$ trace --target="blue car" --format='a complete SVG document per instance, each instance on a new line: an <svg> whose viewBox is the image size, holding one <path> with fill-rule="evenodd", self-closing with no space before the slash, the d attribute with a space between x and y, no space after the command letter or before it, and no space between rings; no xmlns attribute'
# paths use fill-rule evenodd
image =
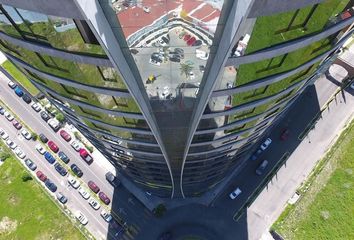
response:
<svg viewBox="0 0 354 240"><path fill-rule="evenodd" d="M14 90L17 96L18 95L20 97L22 97L24 94L21 88L17 86Z"/></svg>
<svg viewBox="0 0 354 240"><path fill-rule="evenodd" d="M44 155L45 159L51 164L52 164L56 161L54 157L48 152L47 151Z"/></svg>

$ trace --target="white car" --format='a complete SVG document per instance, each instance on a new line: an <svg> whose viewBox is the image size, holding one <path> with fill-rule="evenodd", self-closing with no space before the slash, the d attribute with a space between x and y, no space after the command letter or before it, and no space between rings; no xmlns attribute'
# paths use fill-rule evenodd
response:
<svg viewBox="0 0 354 240"><path fill-rule="evenodd" d="M38 152L42 155L44 155L46 152L45 148L40 144L37 144L35 147Z"/></svg>
<svg viewBox="0 0 354 240"><path fill-rule="evenodd" d="M90 198L90 194L89 191L84 188L80 186L78 189L78 191L83 198L87 200L88 199Z"/></svg>
<svg viewBox="0 0 354 240"><path fill-rule="evenodd" d="M4 131L6 130L0 129L0 135L3 140L7 140L9 137L9 135Z"/></svg>
<svg viewBox="0 0 354 240"><path fill-rule="evenodd" d="M229 193L231 194L229 195L232 200L233 200L241 194L243 192L239 189L241 188L236 188L233 192Z"/></svg>
<svg viewBox="0 0 354 240"><path fill-rule="evenodd" d="M260 147L263 151L267 149L272 142L273 141L269 138L267 138L262 144Z"/></svg>
<svg viewBox="0 0 354 240"><path fill-rule="evenodd" d="M79 211L78 210L75 214L76 219L82 224L85 225L88 223L88 219L87 218L84 214Z"/></svg>
<svg viewBox="0 0 354 240"><path fill-rule="evenodd" d="M33 102L32 106L31 106L36 112L40 112L42 109L38 103Z"/></svg>
<svg viewBox="0 0 354 240"><path fill-rule="evenodd" d="M5 111L4 115L8 121L12 121L14 118L9 112Z"/></svg>
<svg viewBox="0 0 354 240"><path fill-rule="evenodd" d="M31 135L24 127L21 131L22 136L26 139L29 140L30 140L32 136Z"/></svg>
<svg viewBox="0 0 354 240"><path fill-rule="evenodd" d="M16 147L14 150L14 152L20 159L24 159L26 156L26 155L22 150L20 147Z"/></svg>
<svg viewBox="0 0 354 240"><path fill-rule="evenodd" d="M100 204L93 198L90 198L88 201L89 204L93 209L98 210L100 208Z"/></svg>
<svg viewBox="0 0 354 240"><path fill-rule="evenodd" d="M102 210L100 214L103 219L107 222L109 222L113 219L111 214L110 214L104 210Z"/></svg>
<svg viewBox="0 0 354 240"><path fill-rule="evenodd" d="M15 143L10 139L9 138L6 142L6 143L13 151L17 146L17 144Z"/></svg>
<svg viewBox="0 0 354 240"><path fill-rule="evenodd" d="M150 13L150 7L144 6L143 9L144 12L149 13Z"/></svg>
<svg viewBox="0 0 354 240"><path fill-rule="evenodd" d="M77 181L74 177L70 175L67 179L68 183L75 189L77 189L80 185L79 181Z"/></svg>
<svg viewBox="0 0 354 240"><path fill-rule="evenodd" d="M79 143L78 142L74 140L74 141L71 142L71 146L74 150L78 152L81 148Z"/></svg>
<svg viewBox="0 0 354 240"><path fill-rule="evenodd" d="M17 84L11 81L9 81L8 83L8 87L9 85L13 90L17 85Z"/></svg>

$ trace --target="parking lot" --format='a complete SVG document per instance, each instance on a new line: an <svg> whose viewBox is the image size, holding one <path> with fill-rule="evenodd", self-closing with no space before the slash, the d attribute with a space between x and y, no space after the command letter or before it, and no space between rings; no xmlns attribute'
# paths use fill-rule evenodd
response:
<svg viewBox="0 0 354 240"><path fill-rule="evenodd" d="M0 111L1 124L0 129L2 139L13 151L19 157L19 161L26 166L33 175L53 197L59 201L57 194L61 193L64 197L59 196L71 212L76 215L80 216L81 223L85 224L90 232L98 239L106 239L109 225L100 215L101 211L110 212L111 204L110 202L113 195L114 188L105 179L106 171L102 171L102 161L100 165L94 161L90 164L90 159L86 162L89 155L85 155L81 149L85 150L82 144L79 143L80 149L78 153L70 144L74 141L74 136L67 127L65 130L66 136L61 129L56 132L41 117L40 113L36 107L32 108L30 103L17 96L14 90L9 86L5 86L7 82L2 80L1 83L2 87L1 92L13 95L13 101L9 104L11 109L18 109L22 105L21 110L13 113L2 104L0 104L4 109ZM46 136L48 143L41 142L40 137L35 142L31 137L31 132L40 135ZM83 174L81 178L76 175L70 168L73 163L80 168ZM76 180L76 186L68 182L68 176ZM91 191L88 185L89 181L93 182L96 188L91 186ZM67 164L67 160L62 160L63 154L70 159ZM17 105L13 108L12 105Z"/></svg>

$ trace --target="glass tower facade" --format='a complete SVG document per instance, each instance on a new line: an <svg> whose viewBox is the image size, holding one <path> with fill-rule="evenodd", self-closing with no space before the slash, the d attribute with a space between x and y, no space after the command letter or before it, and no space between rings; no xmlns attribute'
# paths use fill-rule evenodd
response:
<svg viewBox="0 0 354 240"><path fill-rule="evenodd" d="M54 0L42 5L38 1L0 0L0 49L28 78L39 89L43 92L92 143L118 168L119 172L141 188L157 196L174 198L199 196L219 183L248 156L258 140L264 136L281 114L285 112L307 86L325 71L339 48L352 33L353 15L353 1L333 0L318 1L254 0L239 1L221 0L115 0L96 0L89 3L83 0L66 0L60 3Z"/></svg>

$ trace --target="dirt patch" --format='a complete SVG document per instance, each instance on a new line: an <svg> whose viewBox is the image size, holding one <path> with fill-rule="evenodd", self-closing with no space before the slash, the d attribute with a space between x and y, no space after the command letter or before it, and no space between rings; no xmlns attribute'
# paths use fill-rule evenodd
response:
<svg viewBox="0 0 354 240"><path fill-rule="evenodd" d="M5 234L10 234L10 233L15 231L18 225L16 220L12 221L11 219L6 216L2 218L0 222L0 235Z"/></svg>

